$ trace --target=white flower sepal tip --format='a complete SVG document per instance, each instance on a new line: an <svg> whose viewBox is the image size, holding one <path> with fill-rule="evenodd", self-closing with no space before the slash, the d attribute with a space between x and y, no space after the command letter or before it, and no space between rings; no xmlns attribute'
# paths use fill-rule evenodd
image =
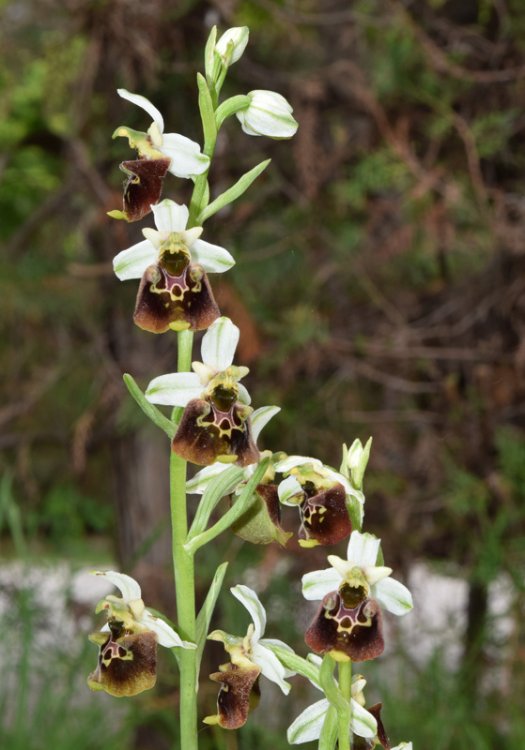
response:
<svg viewBox="0 0 525 750"><path fill-rule="evenodd" d="M347 561L332 555L327 558L333 567L327 569L315 571L305 574L302 579L303 595L307 600L322 600L327 594L337 590L354 568L360 568L370 587L370 596L376 599L391 613L400 616L407 614L413 607L412 595L405 585L390 577L391 569L384 566L375 566L379 552L380 540L372 534L362 533L354 530L350 537L347 552Z"/></svg>
<svg viewBox="0 0 525 750"><path fill-rule="evenodd" d="M199 239L203 228L186 229L189 216L188 208L169 199L165 199L159 203L151 206L156 226L156 230L149 228L143 230L144 240L122 251L115 256L113 263L114 272L120 280L140 279L148 267L157 263L159 259L160 244L173 234L177 235L181 242L185 244L191 257L191 262L199 264L209 273L221 273L226 271L236 263L227 249Z"/></svg>
<svg viewBox="0 0 525 750"><path fill-rule="evenodd" d="M125 574L109 570L111 571L93 571L94 575L105 578L111 583L118 588L122 596L122 601L129 609L136 622L148 630L155 633L158 644L169 648L178 647L188 649L195 649L196 645L190 642L183 641L173 628L166 622L153 614L146 608L142 599L141 588L136 580ZM106 626L101 630L107 630Z"/></svg>
<svg viewBox="0 0 525 750"><path fill-rule="evenodd" d="M296 673L285 668L273 652L264 644L273 644L291 650L289 646L283 642L276 639L262 639L266 626L266 612L256 593L246 585L238 585L231 588L231 592L248 611L252 619L252 628L248 632L249 650L248 659L261 668L261 673L268 679L278 685L284 694L290 693L291 685L284 679Z"/></svg>
<svg viewBox="0 0 525 750"><path fill-rule="evenodd" d="M146 399L152 403L175 406L185 407L191 400L200 398L204 395L206 386L210 381L220 373L228 369L232 364L239 337L239 330L228 317L220 317L208 329L201 342L201 350L202 362L194 362L192 366L196 372L190 373L173 373L157 377L150 382L145 393ZM251 399L247 390L242 384L237 383L240 401L245 404L250 404ZM247 368L239 367L235 376L236 381L247 373Z"/></svg>
<svg viewBox="0 0 525 750"><path fill-rule="evenodd" d="M215 50L220 56L224 64L228 66L238 61L244 52L249 40L249 29L246 25L242 27L232 27L223 33L216 43Z"/></svg>
<svg viewBox="0 0 525 750"><path fill-rule="evenodd" d="M171 160L169 171L176 176L182 178L189 178L203 173L209 168L210 158L201 152L199 144L182 135L174 133L164 133L164 119L159 110L144 96L132 93L122 88L116 90L119 96L141 108L149 114L153 121L147 132L151 140L153 147Z"/></svg>

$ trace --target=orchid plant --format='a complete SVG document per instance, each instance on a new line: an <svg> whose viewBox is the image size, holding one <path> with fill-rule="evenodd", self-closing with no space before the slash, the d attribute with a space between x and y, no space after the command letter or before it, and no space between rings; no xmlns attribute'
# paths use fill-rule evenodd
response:
<svg viewBox="0 0 525 750"><path fill-rule="evenodd" d="M358 439L344 448L339 471L315 458L257 448L261 430L281 410L276 406L252 407L250 394L242 382L249 368L233 363L241 331L219 310L207 275L229 271L236 262L228 250L201 238L205 221L242 195L269 164L269 159L254 167L221 194L211 199L209 175L218 134L227 120L235 115L245 135L290 139L298 128L291 105L277 92L256 90L221 101L221 90L230 66L241 58L250 38L246 26L226 30L219 38L214 27L205 46L204 75L197 75L199 105L204 139L202 147L182 134L165 132L164 117L144 96L118 88L119 96L142 109L152 120L144 133L121 125L113 136L127 138L138 157L120 164L126 176L122 208L109 212L112 218L134 222L152 213L155 226L142 229L144 239L115 255L113 266L119 280L140 279L133 320L144 332L176 334L178 343L177 372L155 376L143 392L130 375L123 376L129 391L144 412L171 441L170 495L177 624L145 606L139 584L127 575L115 571L95 572L120 590L120 597L108 593L95 610L106 615L106 623L90 637L99 649L98 664L88 679L89 688L118 697L135 695L155 686L158 645L174 650L180 674L180 748L198 750L198 675L206 639L222 642L229 660L209 677L219 685L216 711L202 721L231 731L244 725L259 693L261 676L276 683L287 696L297 675L309 680L324 697L304 709L287 730L289 744L318 741L320 750L355 750L380 746L387 750L413 750L410 742L391 747L380 716L381 704L367 707L363 692L367 681L359 674L352 675L352 664L377 658L383 651L382 607L397 616L409 613L413 603L407 587L390 577L392 570L383 564L379 538L362 531L365 503L363 480L370 453L371 438L364 447ZM295 531L284 528L283 515L288 512L296 517L297 549L307 566L309 550L317 545L334 546L349 538L346 559L329 554L327 569L306 573L303 578L303 597L322 602L304 636L311 653L303 658L281 639L265 638L266 612L257 594L245 585L233 585L231 593L248 611L251 621L245 634L233 635L220 630L208 631L228 564L219 565L200 610L196 610L195 569L200 549L228 530L255 544L288 544ZM194 182L189 207L161 197L167 174ZM200 360L192 361L194 332L203 331ZM190 525L186 495L200 497ZM224 497L229 497L229 508L213 522L214 512ZM201 467L188 481L187 462ZM158 407L172 407L169 418Z"/></svg>

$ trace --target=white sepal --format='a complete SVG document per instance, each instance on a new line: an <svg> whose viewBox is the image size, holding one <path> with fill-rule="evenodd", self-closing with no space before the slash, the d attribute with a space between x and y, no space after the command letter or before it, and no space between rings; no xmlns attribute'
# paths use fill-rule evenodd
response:
<svg viewBox="0 0 525 750"><path fill-rule="evenodd" d="M191 245L191 253L193 261L202 265L206 272L215 273L222 273L230 269L236 263L231 254L223 247L198 239Z"/></svg>
<svg viewBox="0 0 525 750"><path fill-rule="evenodd" d="M210 162L209 157L201 152L199 144L180 134L172 133L167 133L162 136L162 143L158 146L158 150L166 156L172 160L167 171L180 178L187 178L201 174L209 168Z"/></svg>
<svg viewBox="0 0 525 750"><path fill-rule="evenodd" d="M281 689L286 696L290 691L291 685L285 681L286 672L285 668L281 663L276 655L269 649L264 647L261 643L257 642L252 645L252 659L261 669L262 674L268 679L277 684Z"/></svg>
<svg viewBox="0 0 525 750"><path fill-rule="evenodd" d="M291 470L292 468L306 464L311 464L315 467L322 467L323 465L319 459L303 456L291 455L280 461L275 466L276 471L280 473L285 473Z"/></svg>
<svg viewBox="0 0 525 750"><path fill-rule="evenodd" d="M164 122L163 117L159 110L145 97L141 95L131 93L122 88L117 90L118 95L124 99L140 107L148 113L158 128L161 135L164 129Z"/></svg>
<svg viewBox="0 0 525 750"><path fill-rule="evenodd" d="M210 483L218 476L230 468L230 465L219 462L214 463L205 467L199 471L188 481L186 486L188 493L197 494L203 494Z"/></svg>
<svg viewBox="0 0 525 750"><path fill-rule="evenodd" d="M188 649L195 649L196 645L190 642L183 641L173 628L161 618L155 616L146 609L139 622L156 634L158 644L169 648L176 647L180 647Z"/></svg>
<svg viewBox="0 0 525 750"><path fill-rule="evenodd" d="M355 530L351 534L347 550L347 559L356 566L365 567L375 566L380 545L380 539L369 533L361 533Z"/></svg>
<svg viewBox="0 0 525 750"><path fill-rule="evenodd" d="M365 567L362 569L367 580L370 585L372 586L391 575L392 571L392 568L385 566L373 566L369 567Z"/></svg>
<svg viewBox="0 0 525 750"><path fill-rule="evenodd" d="M396 615L401 616L406 614L412 610L413 606L412 596L408 588L398 581L391 578L386 578L376 583L373 589L373 594L377 599L387 610Z"/></svg>
<svg viewBox="0 0 525 750"><path fill-rule="evenodd" d="M203 388L199 378L195 373L171 373L154 378L149 384L146 390L145 395L146 399L152 403L184 407L193 399L198 399L202 394Z"/></svg>
<svg viewBox="0 0 525 750"><path fill-rule="evenodd" d="M355 699L351 699L352 711L351 726L352 732L364 738L374 738L377 734L377 721L373 715L359 704Z"/></svg>
<svg viewBox="0 0 525 750"><path fill-rule="evenodd" d="M202 362L217 372L221 372L227 368L232 364L240 333L239 328L233 324L229 318L223 316L217 319L209 328L202 340L201 347Z"/></svg>
<svg viewBox="0 0 525 750"><path fill-rule="evenodd" d="M189 209L184 205L180 205L169 199L165 199L159 203L151 206L154 216L155 223L158 230L166 236L173 232L183 232L186 227L189 215Z"/></svg>
<svg viewBox="0 0 525 750"><path fill-rule="evenodd" d="M240 584L230 589L231 593L238 599L248 611L252 619L254 627L253 641L256 642L261 638L264 633L266 625L266 612L256 593L247 586Z"/></svg>
<svg viewBox="0 0 525 750"><path fill-rule="evenodd" d="M289 652L293 654L295 653L292 647L287 644L279 639L265 638L259 641L262 646L276 646ZM284 672L284 677L287 678L291 677L298 673L295 671L288 668L282 664Z"/></svg>
<svg viewBox="0 0 525 750"><path fill-rule="evenodd" d="M114 272L120 280L125 280L141 278L146 269L157 262L157 250L149 240L144 240L120 252L113 258L113 266Z"/></svg>
<svg viewBox="0 0 525 750"><path fill-rule="evenodd" d="M287 731L287 739L290 744L301 744L319 739L324 720L329 707L329 703L327 699L322 699L306 708L294 721L289 727Z"/></svg>
<svg viewBox="0 0 525 750"><path fill-rule="evenodd" d="M131 577L125 574L109 570L111 571L93 571L93 574L107 579L118 588L121 593L122 597L125 602L133 601L141 599L141 589L139 584Z"/></svg>
<svg viewBox="0 0 525 750"><path fill-rule="evenodd" d="M241 27L232 27L222 34L215 46L215 49L223 59L224 64L228 66L239 60L243 53L248 43L249 37L249 30L247 26Z"/></svg>
<svg viewBox="0 0 525 750"><path fill-rule="evenodd" d="M413 750L413 747L412 742L401 742L400 744L392 748L391 750Z"/></svg>
<svg viewBox="0 0 525 750"><path fill-rule="evenodd" d="M296 507L303 497L304 493L302 486L296 478L292 475L283 480L278 486L278 494L279 500L282 504Z"/></svg>
<svg viewBox="0 0 525 750"><path fill-rule="evenodd" d="M322 600L327 594L337 590L342 580L338 572L333 568L315 571L305 574L302 578L302 592L304 597L308 600Z"/></svg>
<svg viewBox="0 0 525 750"><path fill-rule="evenodd" d="M272 405L268 405L257 409L251 414L250 419L252 430L252 435L255 442L257 442L260 433L273 417L281 411L280 407Z"/></svg>

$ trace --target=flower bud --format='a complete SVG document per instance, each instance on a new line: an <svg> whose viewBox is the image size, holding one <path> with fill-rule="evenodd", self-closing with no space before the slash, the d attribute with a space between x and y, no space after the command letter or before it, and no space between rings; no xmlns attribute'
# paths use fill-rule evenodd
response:
<svg viewBox="0 0 525 750"><path fill-rule="evenodd" d="M248 43L249 35L249 30L247 26L241 27L234 27L227 30L218 40L215 47L216 52L220 55L225 65L228 66L239 60L243 53Z"/></svg>
<svg viewBox="0 0 525 750"><path fill-rule="evenodd" d="M286 99L278 93L264 90L256 90L248 93L250 103L246 109L239 111L236 115L241 123L243 131L249 135L266 136L277 139L293 137L299 125L292 115L293 109Z"/></svg>

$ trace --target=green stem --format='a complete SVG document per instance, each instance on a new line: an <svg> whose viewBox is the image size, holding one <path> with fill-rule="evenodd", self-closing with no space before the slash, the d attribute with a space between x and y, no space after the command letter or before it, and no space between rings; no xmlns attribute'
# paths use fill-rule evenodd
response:
<svg viewBox="0 0 525 750"><path fill-rule="evenodd" d="M192 642L196 642L195 579L193 554L184 549L188 528L186 500L186 461L172 452L170 460L170 498L172 533L172 547L176 594L177 616L180 633L183 638ZM181 649L179 661L180 669L180 725L181 747L185 750L198 750L197 725L197 656L195 650ZM187 331L178 333L178 372L186 372L190 370L191 362L193 334Z"/></svg>
<svg viewBox="0 0 525 750"><path fill-rule="evenodd" d="M339 662L338 666L339 688L345 700L345 710L338 713L338 750L350 750L351 734L350 725L351 727L351 694L352 672L352 661Z"/></svg>

